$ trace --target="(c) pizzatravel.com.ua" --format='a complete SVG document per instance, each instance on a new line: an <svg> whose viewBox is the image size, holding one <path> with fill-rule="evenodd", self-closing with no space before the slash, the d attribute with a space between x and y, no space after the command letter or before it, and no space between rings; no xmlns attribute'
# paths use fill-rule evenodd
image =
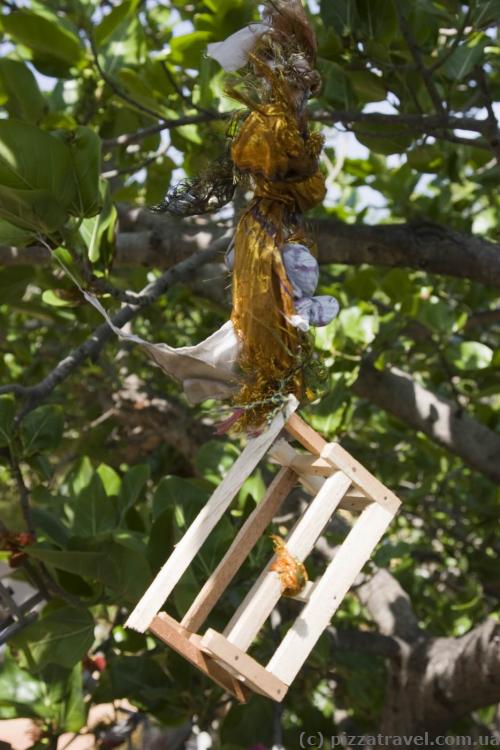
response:
<svg viewBox="0 0 500 750"><path fill-rule="evenodd" d="M328 750L339 747L359 747L363 748L370 747L413 747L455 747L500 747L500 739L492 735L476 737L463 735L457 736L437 736L426 733L419 735L398 736L394 735L351 735L344 733L337 735L327 735L321 732L309 732L303 731L300 735L300 750L306 750L313 748Z"/></svg>

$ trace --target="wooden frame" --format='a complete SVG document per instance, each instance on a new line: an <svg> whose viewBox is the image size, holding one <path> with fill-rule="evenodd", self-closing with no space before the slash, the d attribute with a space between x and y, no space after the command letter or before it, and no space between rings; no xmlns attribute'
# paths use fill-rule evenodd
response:
<svg viewBox="0 0 500 750"><path fill-rule="evenodd" d="M291 397L285 410L276 416L267 431L251 439L222 482L194 521L128 619L126 625L142 632L148 630L174 649L238 700L244 703L254 691L279 702L283 700L289 687L399 508L399 499L337 443L328 443L296 415L297 401ZM257 542L262 536L295 484L300 482L313 499L285 540L288 552L301 561L309 555L335 511L341 509L360 514L322 576L317 581L309 582L296 598L305 605L265 668L246 652L282 595L279 575L270 569L272 558L234 614L223 633L209 629L202 635L198 634L207 618ZM247 478L267 453L281 467L263 498L243 524L227 552L203 586L180 623L165 613L158 612ZM278 435L284 430L308 452L299 452Z"/></svg>

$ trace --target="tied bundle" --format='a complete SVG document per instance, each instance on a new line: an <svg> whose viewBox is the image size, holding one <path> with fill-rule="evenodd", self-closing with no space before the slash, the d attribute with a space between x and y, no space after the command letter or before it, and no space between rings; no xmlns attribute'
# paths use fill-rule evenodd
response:
<svg viewBox="0 0 500 750"><path fill-rule="evenodd" d="M319 276L314 244L305 231L303 213L323 201L326 191L324 178L319 168L319 159L323 144L322 136L309 128L306 103L320 89L321 79L315 68L316 41L300 0L276 0L269 3L261 23L252 24L222 42L209 45L208 51L228 72L245 68L242 85L234 84L228 89L232 97L246 106L247 112L235 120L230 155L204 175L175 187L157 209L184 216L216 210L231 198L237 181L246 180L253 192L252 200L240 216L227 263L233 273L232 329L225 328L226 354L231 360L232 382L227 382L227 358L224 387L214 388L214 398L231 396L235 411L221 428L256 429L292 394L300 400L313 396L307 377L314 359L308 332L310 326L325 325L338 314L338 304L332 297L314 296ZM214 369L213 384L217 383L217 374ZM191 390L197 374L192 373ZM213 346L219 339L213 335Z"/></svg>

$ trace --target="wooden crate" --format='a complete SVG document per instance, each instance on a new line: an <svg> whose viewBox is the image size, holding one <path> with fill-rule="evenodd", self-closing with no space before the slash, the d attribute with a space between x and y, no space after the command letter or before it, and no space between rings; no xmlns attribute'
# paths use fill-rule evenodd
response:
<svg viewBox="0 0 500 750"><path fill-rule="evenodd" d="M399 499L337 443L328 443L294 413L298 404L292 397L286 410L276 416L268 430L249 441L241 454L179 543L127 621L126 625L142 632L148 630L175 650L241 702L245 702L253 690L276 701L282 701L294 679L399 508ZM316 581L308 583L297 599L304 603L303 608L265 668L246 652L283 594L278 573L269 570L272 560L266 566L222 633L209 629L200 636L204 623L257 542L263 535L291 490L299 482L313 498L285 541L288 552L302 562L310 554L324 529L339 508L359 514L347 536L323 574ZM266 454L282 466L263 498L243 524L230 547L202 588L180 623L165 613L159 611L246 480ZM307 450L300 452L289 443L290 438ZM289 441L280 436L283 430Z"/></svg>

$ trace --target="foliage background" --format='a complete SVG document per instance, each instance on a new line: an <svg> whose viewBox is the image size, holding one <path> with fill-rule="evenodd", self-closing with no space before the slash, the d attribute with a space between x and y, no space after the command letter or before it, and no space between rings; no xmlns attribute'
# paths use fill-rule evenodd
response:
<svg viewBox="0 0 500 750"><path fill-rule="evenodd" d="M126 614L240 450L239 441L214 437L212 412L188 407L175 384L166 380L136 348L112 340L78 359L78 368L51 379L58 362L86 342L101 320L82 298L63 266L114 311L168 268L218 238L232 223L232 210L182 227L147 211L181 175L195 175L224 150L227 114L236 106L224 93L225 76L203 53L208 42L222 39L258 15L251 0L12 2L2 2L0 80L0 326L0 470L4 560L18 556L17 576L29 578L48 600L37 620L10 639L0 672L0 718L33 717L42 727L37 746L54 746L60 733L82 729L90 704L124 698L165 727L198 725L226 750L258 744L296 746L300 731L375 731L390 713L388 679L398 671L378 641L349 642L352 632L379 635L380 625L356 590L347 597L335 621L336 631L324 635L280 710L257 697L245 708L231 707L216 689L151 638L123 630ZM312 115L326 130L329 195L313 226L334 241L348 224L353 247L363 241L362 226L400 224L408 241L408 261L377 265L377 242L370 265L340 263L323 253L321 292L335 294L343 307L338 321L317 332L316 343L329 374L323 396L304 411L309 423L329 438L338 440L404 500L404 509L375 554L374 565L386 569L401 588L428 643L440 637L459 639L498 613L498 496L490 470L481 472L469 457L459 428L444 440L417 428L397 405L408 396L394 390L392 407L381 409L379 395L363 387L363 368L388 373L398 368L447 404L459 422L463 414L485 428L483 451L494 464L499 417L498 286L485 264L482 280L465 278L455 263L453 245L482 235L498 264L499 142L494 103L500 92L498 64L498 0L421 0L399 5L393 0L323 0L308 7L318 35L323 92L311 105ZM202 339L228 318L228 281L219 254L178 283L136 313L132 330L142 337L179 346ZM246 514L260 498L274 468L266 466L241 490L235 510L223 520L201 559L185 577L169 611L181 616ZM427 726L451 732L495 732L496 687L478 685L477 698ZM269 542L262 539L211 621L216 627L224 624L270 555ZM413 261L412 236L423 243L452 231L445 273L432 274ZM269 657L286 619L267 625L254 651L263 660ZM26 530L37 536L26 548L8 536ZM290 527L300 498L294 496L281 526ZM103 672L88 660L98 653L106 657ZM311 572L325 564L319 553L311 562ZM333 545L340 533L333 527L326 538Z"/></svg>

